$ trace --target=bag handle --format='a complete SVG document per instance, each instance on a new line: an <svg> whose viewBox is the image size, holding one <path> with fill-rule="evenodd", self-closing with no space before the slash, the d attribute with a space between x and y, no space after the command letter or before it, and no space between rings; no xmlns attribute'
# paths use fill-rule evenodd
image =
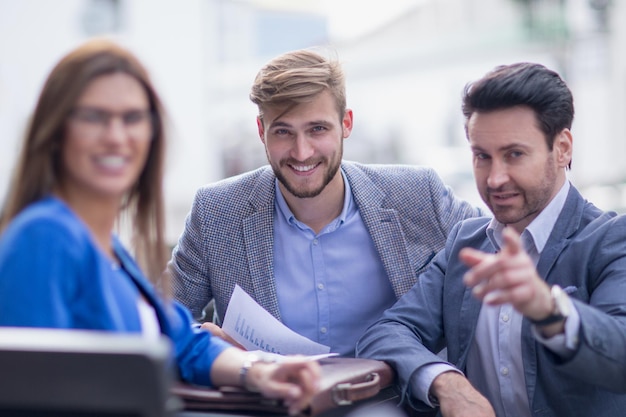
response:
<svg viewBox="0 0 626 417"><path fill-rule="evenodd" d="M360 383L341 383L332 388L332 397L335 404L342 406L349 405L358 400L369 398L377 394L380 390L380 377L378 373L374 372L367 375L365 381Z"/></svg>

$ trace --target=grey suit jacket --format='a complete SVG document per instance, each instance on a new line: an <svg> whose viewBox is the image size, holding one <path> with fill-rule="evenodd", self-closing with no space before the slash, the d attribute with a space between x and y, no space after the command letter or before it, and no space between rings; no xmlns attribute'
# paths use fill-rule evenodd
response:
<svg viewBox="0 0 626 417"><path fill-rule="evenodd" d="M236 283L276 318L280 319L273 269L273 218L275 195L275 177L270 167L266 167L205 186L198 190L183 233L174 249L169 268L172 273L174 296L191 310L196 318L200 318L206 304L214 298L219 323L223 318L231 295ZM401 296L415 283L417 274L424 269L442 247L451 228L460 220L480 214L479 210L456 198L432 169L397 165L367 165L343 161L342 167L351 186L354 199L364 222L369 231L397 297Z"/></svg>
<svg viewBox="0 0 626 417"><path fill-rule="evenodd" d="M577 417L624 417L626 409L626 217L603 212L584 200L573 186L538 263L538 272L550 285L558 284L569 293L581 318L579 347L572 358L563 361L534 339L528 319L522 322L522 350L527 392L532 416ZM419 367L442 360L432 353L448 347L448 361L464 372L481 305L461 282L467 267L458 260L458 251L467 246L494 253L495 249L487 238L486 231L489 218L464 220L451 233L445 249L438 254L430 268L418 278L418 283L366 331L357 345L357 355L388 361L398 372L398 381L403 391L403 398L419 409L427 409L426 405L410 395L409 378Z"/></svg>

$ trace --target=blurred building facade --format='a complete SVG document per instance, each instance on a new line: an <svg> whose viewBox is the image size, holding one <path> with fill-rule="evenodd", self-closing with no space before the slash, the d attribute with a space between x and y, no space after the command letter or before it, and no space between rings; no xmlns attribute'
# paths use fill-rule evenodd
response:
<svg viewBox="0 0 626 417"><path fill-rule="evenodd" d="M573 131L576 142L571 180L602 208L626 212L626 169L620 160L625 151L626 141L618 132L620 120L626 115L626 72L625 59L626 30L619 22L626 21L625 3L606 0L432 0L418 2L404 13L358 38L340 42L328 41L327 52L338 56L347 70L348 104L355 111L355 127L352 135L345 143L345 157L366 162L424 164L434 166L457 193L477 204L482 204L475 190L460 108L460 96L466 83L481 76L496 65L521 61L539 62L558 71L574 91L576 115ZM221 108L219 120L234 119L231 127L225 126L220 138L232 137L223 149L226 175L231 175L264 164L265 157L253 123L254 109L245 107L244 101L255 72L269 56L251 57L246 77L235 77L229 87L210 94ZM225 62L220 64L221 80L236 72L239 63Z"/></svg>
<svg viewBox="0 0 626 417"><path fill-rule="evenodd" d="M559 71L573 88L576 107L574 164L569 178L602 208L626 211L626 166L620 162L626 146L620 124L626 113L626 30L620 22L626 21L626 7L623 1L599 0L420 0L400 15L356 38L336 40L330 36L327 15L318 8L316 1L224 0L55 0L0 0L0 139L3 151L0 155L0 197L5 194L18 143L46 74L63 53L88 37L106 33L133 49L149 68L171 116L171 137L166 183L168 241L175 243L198 186L263 165L267 160L256 130L256 108L248 99L249 88L258 69L272 57L289 50L317 46L342 61L347 73L348 104L355 112L355 129L345 144L345 158L367 162L433 165L459 194L479 204L471 172L471 160L464 135L460 99L464 85L499 64L525 60L539 62ZM358 18L357 11L344 19Z"/></svg>

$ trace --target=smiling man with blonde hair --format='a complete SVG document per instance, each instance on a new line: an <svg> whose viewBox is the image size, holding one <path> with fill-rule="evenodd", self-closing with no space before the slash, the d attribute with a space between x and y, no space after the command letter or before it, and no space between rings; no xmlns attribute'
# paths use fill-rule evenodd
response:
<svg viewBox="0 0 626 417"><path fill-rule="evenodd" d="M363 331L415 283L417 274L427 266L437 251L442 248L449 231L458 221L479 214L479 210L456 198L431 168L394 165L368 165L343 160L343 141L350 136L353 126L353 113L346 105L344 73L339 63L309 49L286 53L272 60L260 70L253 84L250 98L258 107L257 128L269 162L268 166L202 187L197 194L169 266L173 276L175 297L190 308L198 319L202 319L203 309L214 299L217 325L205 324L211 331L226 337L218 326L223 318L235 285L239 285L263 307L291 329L346 356L353 356L356 341Z"/></svg>

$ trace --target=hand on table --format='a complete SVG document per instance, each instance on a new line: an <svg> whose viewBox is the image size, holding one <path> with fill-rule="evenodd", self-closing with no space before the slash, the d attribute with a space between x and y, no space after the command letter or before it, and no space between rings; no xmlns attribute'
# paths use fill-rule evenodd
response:
<svg viewBox="0 0 626 417"><path fill-rule="evenodd" d="M444 372L435 378L431 387L431 393L435 395L439 401L441 413L443 417L495 417L495 413L489 401L476 390L466 378L462 374L455 372Z"/></svg>

